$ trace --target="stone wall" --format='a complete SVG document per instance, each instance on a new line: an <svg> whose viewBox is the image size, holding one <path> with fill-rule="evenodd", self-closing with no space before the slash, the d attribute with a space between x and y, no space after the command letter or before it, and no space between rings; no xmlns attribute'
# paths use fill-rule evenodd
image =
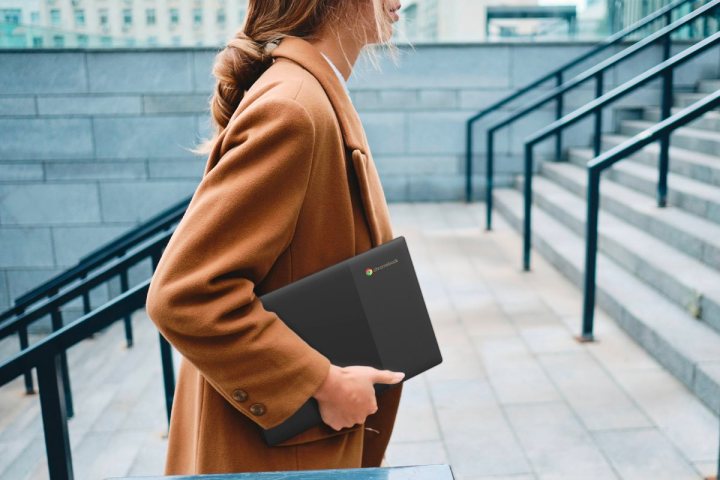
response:
<svg viewBox="0 0 720 480"><path fill-rule="evenodd" d="M207 106L212 87L211 68L215 51L211 49L157 49L137 50L4 50L0 55L0 308L9 305L11 299L72 264L81 256L189 194L196 188L206 160L186 150L209 132ZM461 200L464 192L465 122L469 115L592 47L587 44L514 44L437 44L401 46L398 65L385 58L378 73L361 57L349 85L353 101L364 123L389 201ZM500 132L497 138L497 183L508 184L512 173L519 171L523 138L553 119L554 105L548 105L541 111ZM684 67L675 77L679 89L690 90L698 79L718 76L718 50ZM658 47L644 53L606 76L606 90L655 64L661 56ZM485 120L477 125L475 185L478 198L482 195ZM658 82L622 101L623 105L658 103ZM566 134L566 145L589 145L591 121L586 121ZM565 100L567 110L592 98L594 85L589 83ZM613 115L607 112L605 126L611 130ZM489 117L499 120L510 108ZM549 153L550 142L540 150Z"/></svg>

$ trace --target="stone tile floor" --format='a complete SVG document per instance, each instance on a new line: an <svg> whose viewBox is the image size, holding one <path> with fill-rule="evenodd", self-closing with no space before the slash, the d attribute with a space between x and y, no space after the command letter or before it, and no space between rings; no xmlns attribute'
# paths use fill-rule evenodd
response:
<svg viewBox="0 0 720 480"><path fill-rule="evenodd" d="M698 479L714 473L718 448L718 419L601 312L596 313L598 343L578 344L572 337L580 327L581 296L579 290L535 254L532 273L520 271L520 239L499 216L493 233L482 230L484 206L458 203L392 203L390 208L396 234L407 237L444 357L444 364L408 382L387 459L391 465L451 463L458 480L613 480L673 480ZM69 351L77 414L69 423L77 480L127 475L149 475L162 473L166 433L157 334L143 312L135 313L136 346L126 350L120 323ZM20 379L0 389L0 479L47 478L41 423L37 396L24 396ZM3 359L15 345L0 344Z"/></svg>

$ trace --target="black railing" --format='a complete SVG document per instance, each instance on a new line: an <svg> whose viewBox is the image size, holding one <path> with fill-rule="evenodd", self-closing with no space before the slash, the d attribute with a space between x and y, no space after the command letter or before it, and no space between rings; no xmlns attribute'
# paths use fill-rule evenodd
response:
<svg viewBox="0 0 720 480"><path fill-rule="evenodd" d="M17 332L21 351L29 347L28 326L30 322L25 312L37 303L55 298L60 290L76 282L83 282L89 274L114 259L123 257L128 251L139 243L161 232L166 231L181 219L190 200L188 197L158 214L121 236L80 259L77 264L15 299L13 306L0 313L0 339L7 335L1 332L13 331ZM133 338L132 325L129 315L124 318L125 338L128 346L132 346ZM81 292L84 313L91 311L90 289L86 289ZM121 270L119 276L121 292L129 289L128 270ZM51 315L52 329L56 330L62 326L62 319L59 313L48 310ZM26 393L30 394L34 393L33 379L29 370L24 376ZM43 315L30 315L35 321ZM69 400L70 413L72 416L72 402Z"/></svg>
<svg viewBox="0 0 720 480"><path fill-rule="evenodd" d="M664 27L616 54L577 75L567 82L562 83L503 120L493 125L487 129L486 160L486 229L490 230L492 226L492 197L494 170L494 137L496 132L535 111L547 103L555 101L557 106L556 111L556 118L561 115L563 98L566 93L590 80L595 79L595 98L602 96L604 75L607 70L627 60L632 56L659 41L663 41L663 59L667 59L670 55L671 41L671 34L681 28L690 25L697 20L715 11L720 4L720 0L713 0L670 24L671 11L662 10L668 24ZM555 155L557 159L561 158L561 133L556 134ZM468 158L471 158L472 141L468 140ZM468 139L470 139L472 130L468 120ZM600 145L593 145L598 150ZM558 83L563 79L559 78Z"/></svg>
<svg viewBox="0 0 720 480"><path fill-rule="evenodd" d="M466 201L471 203L473 196L472 174L473 168L472 154L473 138L473 124L482 118L530 92L533 92L544 83L552 79L556 79L556 86L560 86L563 82L563 77L566 71L576 66L624 40L630 35L639 31L662 18L669 24L671 19L672 12L694 0L675 0L655 12L619 31L600 42L591 49L568 62L554 69L527 85L482 110L467 120L466 127ZM563 99L559 97L556 104L556 118L562 117ZM557 136L556 153L562 150L561 137ZM492 172L488 179L492 182Z"/></svg>
<svg viewBox="0 0 720 480"><path fill-rule="evenodd" d="M694 120L710 110L720 106L720 89L672 115L591 160L587 164L588 181L587 186L587 210L583 318L583 326L582 337L587 340L592 340L595 300L596 268L598 229L599 193L601 173L619 161L624 159L651 143L658 140L667 148L670 134L675 130ZM661 182L666 189L667 163L659 169ZM720 42L720 33L717 33L715 43Z"/></svg>
<svg viewBox="0 0 720 480"><path fill-rule="evenodd" d="M661 120L667 118L670 111L673 85L673 69L712 47L720 43L720 31L701 41L606 93L538 131L526 139L524 145L525 158L524 172L523 265L524 270L530 270L530 254L532 242L531 217L532 199L532 177L534 164L533 147L541 141L591 114L595 114L594 151L595 157L600 154L598 146L602 133L598 119L602 114L602 107L634 91L657 77L662 76ZM669 138L663 138L660 144L660 157L658 183L658 206L662 207L666 204ZM720 5L720 0L715 0L712 5Z"/></svg>
<svg viewBox="0 0 720 480"><path fill-rule="evenodd" d="M141 243L126 251L124 256L113 260L94 272L78 283L70 285L61 291L39 303L34 304L32 308L17 316L0 323L0 339L4 338L22 330L26 331L29 324L48 315L51 317L53 331L60 331L63 327L63 323L61 307L74 300L81 297L86 298L91 290L119 276L127 277L129 269L148 259L152 262L153 271L165 246L173 233L173 230L164 232L156 233L154 237L147 238ZM166 403L168 418L170 414L172 395L174 391L174 377L172 370L172 361L170 346L164 338L160 335L160 346L163 357L163 370L166 392ZM63 377L64 395L64 404L67 409L67 416L72 417L74 412L68 367L65 352L60 352L60 370ZM88 307L84 314L91 313ZM24 375L29 376L30 369ZM27 347L21 350L26 351Z"/></svg>
<svg viewBox="0 0 720 480"><path fill-rule="evenodd" d="M150 279L130 289L99 308L77 319L0 365L0 386L4 385L34 368L37 370L43 427L50 480L71 480L73 476L72 458L68 432L68 421L62 360L67 350L78 343L145 305Z"/></svg>

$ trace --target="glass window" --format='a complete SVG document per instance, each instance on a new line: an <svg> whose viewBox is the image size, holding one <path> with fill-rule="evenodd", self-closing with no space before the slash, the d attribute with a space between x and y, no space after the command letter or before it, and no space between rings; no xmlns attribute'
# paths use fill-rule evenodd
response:
<svg viewBox="0 0 720 480"><path fill-rule="evenodd" d="M193 11L193 21L194 25L198 26L202 24L202 8L194 8Z"/></svg>
<svg viewBox="0 0 720 480"><path fill-rule="evenodd" d="M84 10L80 9L74 11L74 15L75 23L76 26L84 26L85 24L85 14Z"/></svg>
<svg viewBox="0 0 720 480"><path fill-rule="evenodd" d="M38 11L32 11L31 14L31 23L35 24L39 23L40 19L40 15Z"/></svg>
<svg viewBox="0 0 720 480"><path fill-rule="evenodd" d="M50 15L51 23L54 25L59 25L61 21L61 13L59 9L51 9L50 11Z"/></svg>
<svg viewBox="0 0 720 480"><path fill-rule="evenodd" d="M146 24L149 25L156 25L156 12L154 8L149 8L147 9L146 10Z"/></svg>
<svg viewBox="0 0 720 480"><path fill-rule="evenodd" d="M56 47L63 47L64 45L64 36L62 35L54 35L53 38L53 46Z"/></svg>
<svg viewBox="0 0 720 480"><path fill-rule="evenodd" d="M180 20L179 15L179 9L175 8L171 8L169 11L170 15L170 23L173 25L178 25Z"/></svg>
<svg viewBox="0 0 720 480"><path fill-rule="evenodd" d="M128 26L132 25L132 10L130 9L123 9L123 25Z"/></svg>
<svg viewBox="0 0 720 480"><path fill-rule="evenodd" d="M88 35L84 34L78 34L77 36L77 40L78 46L84 47L88 47L89 39Z"/></svg>
<svg viewBox="0 0 720 480"><path fill-rule="evenodd" d="M221 8L217 10L217 23L220 25L224 25L226 22L226 16L225 9Z"/></svg>
<svg viewBox="0 0 720 480"><path fill-rule="evenodd" d="M107 9L100 9L99 12L98 16L99 18L99 22L101 26L107 26L109 23L109 14Z"/></svg>
<svg viewBox="0 0 720 480"><path fill-rule="evenodd" d="M21 23L21 9L7 9L5 10L0 10L2 13L2 17L5 23L17 25Z"/></svg>
<svg viewBox="0 0 720 480"><path fill-rule="evenodd" d="M172 37L171 41L174 46L180 46L182 43L182 37L178 35L176 35Z"/></svg>
<svg viewBox="0 0 720 480"><path fill-rule="evenodd" d="M34 36L32 39L32 43L33 47L42 47L43 45L43 37L38 36Z"/></svg>

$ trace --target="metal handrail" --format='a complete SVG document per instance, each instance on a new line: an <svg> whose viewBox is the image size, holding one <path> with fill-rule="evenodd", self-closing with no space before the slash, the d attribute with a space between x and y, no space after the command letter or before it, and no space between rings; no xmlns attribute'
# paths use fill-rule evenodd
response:
<svg viewBox="0 0 720 480"><path fill-rule="evenodd" d="M524 211L523 234L523 270L530 270L531 236L532 174L534 161L533 154L534 145L591 114L595 113L595 126L594 145L598 144L601 137L601 126L602 108L608 104L628 94L659 76L663 75L661 114L663 119L669 116L671 104L673 79L672 74L673 69L712 47L720 43L720 31L712 35L619 86L540 130L527 138L524 143ZM666 203L669 140L663 140L660 146L660 172L658 186L658 205L663 207ZM599 156L599 151L595 150L595 156Z"/></svg>
<svg viewBox="0 0 720 480"><path fill-rule="evenodd" d="M144 306L150 283L148 279L97 309L79 318L0 365L0 386L7 384L31 368L37 368L44 436L49 474L50 480L72 480L73 476L72 457L68 432L67 409L63 393L65 389L61 358L69 348L105 328L126 315Z"/></svg>
<svg viewBox="0 0 720 480"><path fill-rule="evenodd" d="M131 230L80 259L77 264L22 295L16 298L12 307L0 313L0 325L7 329L14 321L18 324L17 331L21 351L29 347L29 338L27 326L20 321L25 311L34 304L41 301L45 298L51 298L57 295L60 290L77 281L85 279L90 273L116 258L122 258L133 246L160 232L166 231L179 221L183 215L192 197L186 198L147 220ZM129 315L124 318L125 337L128 347L132 346L133 340L132 325ZM24 379L26 392L31 395L34 391L34 383L31 373L27 372ZM120 275L121 291L127 291L129 282L126 270L122 271ZM83 307L85 314L90 310L89 288L83 295ZM53 317L53 328L59 328L62 322Z"/></svg>
<svg viewBox="0 0 720 480"><path fill-rule="evenodd" d="M593 340L593 331L595 298L597 245L598 227L599 193L601 172L643 148L654 141L667 139L672 132L697 118L712 109L720 106L720 89L710 94L654 125L646 129L627 140L587 162L588 183L587 188L587 212L586 235L585 270L583 312L583 329L581 337L585 340ZM720 32L716 36L716 44L720 39Z"/></svg>
<svg viewBox="0 0 720 480"><path fill-rule="evenodd" d="M720 0L713 0L670 24L670 14L665 12L669 24L620 52L602 61L574 77L570 80L559 85L502 121L495 124L487 130L486 201L486 228L490 231L492 222L492 197L494 166L494 136L496 131L510 124L554 100L562 102L563 94L593 78L596 80L595 97L601 97L603 89L603 79L605 71L615 66L658 41L663 39L663 58L667 59L670 55L671 40L670 35L677 30L712 12L720 5ZM561 157L556 150L556 157ZM595 145L596 150L600 148ZM560 139L560 134L556 137ZM556 142L556 147L560 144Z"/></svg>
<svg viewBox="0 0 720 480"><path fill-rule="evenodd" d="M50 315L54 332L62 330L63 326L61 307L73 300L81 297L86 298L92 289L118 276L127 278L127 273L129 269L146 259L151 259L153 272L163 251L175 229L165 232L161 232L130 249L124 256L114 260L88 276L81 281L49 297L18 316L0 323L0 339L20 331L26 331L29 324L46 316ZM169 417L172 395L174 388L174 375L171 375L172 369L172 360L169 355L170 347L161 335L160 339L163 358L163 370L166 388L166 405ZM63 378L64 394L64 403L69 417L74 416L74 411L67 360L65 353L59 353L60 359L60 371ZM86 303L84 311L86 315L90 313L90 306ZM25 378L32 377L29 369L24 374ZM32 347L26 346L20 352L29 351ZM123 290L129 290L129 286ZM125 318L129 317L129 311ZM26 381L26 391L28 386Z"/></svg>
<svg viewBox="0 0 720 480"><path fill-rule="evenodd" d="M516 91L482 110L468 119L466 125L466 202L472 202L472 178L472 125L477 121L527 93L533 91L542 84L551 79L555 78L559 86L562 82L562 75L566 71L625 39L626 37L651 24L660 18L670 14L675 10L693 0L675 0L627 27L613 34L596 44L593 48L558 67ZM558 110L562 111L562 101L560 101ZM558 113L558 118L562 115Z"/></svg>
<svg viewBox="0 0 720 480"><path fill-rule="evenodd" d="M81 258L76 265L64 271L29 291L16 298L12 307L0 313L0 321L4 320L20 313L31 304L46 296L51 295L64 286L86 275L90 271L115 257L122 255L130 247L138 242L172 226L184 213L190 200L188 197L163 211L117 238Z"/></svg>
<svg viewBox="0 0 720 480"><path fill-rule="evenodd" d="M18 316L0 323L0 340L15 333L19 328L26 327L31 323L57 310L63 305L81 296L88 291L109 280L149 257L167 244L173 232L169 231L158 234L132 249L124 256L114 260L91 274L80 282L54 295L50 296L41 302L36 304L30 309Z"/></svg>

